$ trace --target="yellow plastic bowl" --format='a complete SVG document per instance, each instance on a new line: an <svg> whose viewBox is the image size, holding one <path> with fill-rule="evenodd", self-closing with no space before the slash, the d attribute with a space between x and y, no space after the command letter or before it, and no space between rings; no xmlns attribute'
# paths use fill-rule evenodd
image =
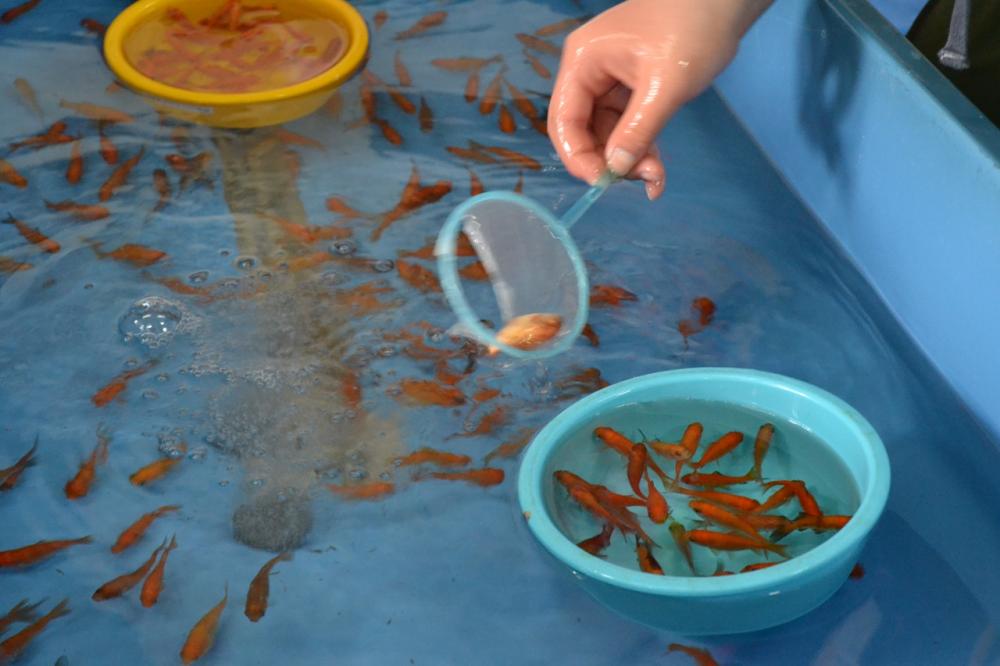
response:
<svg viewBox="0 0 1000 666"><path fill-rule="evenodd" d="M256 92L238 93L211 93L188 90L168 85L142 74L129 62L125 52L125 41L133 30L151 20L159 20L169 8L179 8L195 19L209 16L223 6L225 0L139 0L123 11L108 28L104 43L104 54L110 69L123 84L146 97L155 109L178 119L217 127L248 128L279 124L308 115L324 104L338 87L352 76L364 64L369 44L369 34L363 18L351 5L342 0L281 0L283 9L299 7L313 15L328 17L339 24L348 36L345 54L331 68L308 80L289 86Z"/></svg>

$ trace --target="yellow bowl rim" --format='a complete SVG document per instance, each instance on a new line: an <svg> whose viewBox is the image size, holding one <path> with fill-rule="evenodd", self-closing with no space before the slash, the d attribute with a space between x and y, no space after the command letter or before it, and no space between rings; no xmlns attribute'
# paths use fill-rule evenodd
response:
<svg viewBox="0 0 1000 666"><path fill-rule="evenodd" d="M122 83L135 90L170 101L195 106L218 107L276 102L311 94L336 85L350 77L362 63L367 53L369 38L367 26L359 12L345 0L326 0L331 14L341 20L348 33L348 48L344 55L333 67L310 79L290 86L248 93L212 93L193 91L168 85L142 74L129 63L124 52L124 40L134 27L151 13L169 4L175 4L174 0L140 0L122 11L109 26L104 39L104 54L109 67Z"/></svg>

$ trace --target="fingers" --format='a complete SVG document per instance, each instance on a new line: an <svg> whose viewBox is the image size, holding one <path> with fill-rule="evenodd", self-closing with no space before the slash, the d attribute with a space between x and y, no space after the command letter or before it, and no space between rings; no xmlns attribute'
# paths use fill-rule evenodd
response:
<svg viewBox="0 0 1000 666"><path fill-rule="evenodd" d="M663 192L665 184L665 169L657 147L654 142L625 177L631 179L645 181L646 196L651 200L658 198ZM621 112L614 108L599 105L595 111L593 123L594 134L599 150L603 152L604 146L608 137L621 120Z"/></svg>
<svg viewBox="0 0 1000 666"><path fill-rule="evenodd" d="M605 159L590 127L595 108L595 101L613 88L617 83L602 67L600 61L590 58L586 48L574 49L567 43L549 107L548 122L548 133L559 156L571 174L591 184L597 180L605 168Z"/></svg>
<svg viewBox="0 0 1000 666"><path fill-rule="evenodd" d="M630 173L649 152L657 136L671 116L677 111L683 100L670 92L669 82L659 73L653 73L643 79L642 86L634 90L618 123L608 138L605 149L605 156L609 169L618 174ZM659 163L659 173L662 173L662 163ZM647 169L653 169L652 165L647 163Z"/></svg>

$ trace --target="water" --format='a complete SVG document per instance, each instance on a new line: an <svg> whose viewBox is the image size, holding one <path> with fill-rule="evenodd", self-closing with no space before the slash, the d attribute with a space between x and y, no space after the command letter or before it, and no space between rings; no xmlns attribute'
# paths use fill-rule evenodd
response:
<svg viewBox="0 0 1000 666"><path fill-rule="evenodd" d="M342 661L351 664L671 663L663 652L676 637L633 625L593 602L570 577L552 568L524 526L515 498L516 458L490 457L508 478L492 489L445 481L415 481L391 462L422 445L467 454L476 468L498 447L541 425L597 381L581 372L594 367L611 383L655 370L708 365L753 367L810 381L850 401L874 424L889 449L894 482L887 510L861 558L867 574L800 621L761 634L706 642L721 663L995 663L1000 594L997 450L913 347L872 292L788 190L712 91L683 110L662 137L669 173L668 196L652 205L634 183L614 187L573 231L594 283L624 286L639 300L591 312L600 347L581 339L565 356L529 364L475 354L444 334L454 322L441 294L410 287L388 263L431 242L449 210L468 195L470 166L488 189L513 188L522 174L518 168L468 163L444 149L474 140L526 152L543 165L523 172L525 193L561 212L586 188L563 173L546 139L517 115L518 131L509 136L462 98L467 76L432 67L432 58L504 54L510 80L524 91L549 88L524 60L514 33L581 13L572 3L468 1L429 6L401 1L358 5L369 20L383 8L391 17L375 36L369 64L383 80L392 81L397 49L415 81L403 94L434 109L431 133L378 92L378 111L405 137L403 146L390 145L376 126L359 126L358 79L342 88L339 103L287 128L322 143L324 149L284 145L271 131L233 132L165 125L129 92L104 92L111 79L81 18L111 20L121 3L43 3L13 24L0 27L0 146L36 134L61 118L81 141L85 174L77 186L64 180L70 145L0 154L28 178L24 190L0 184L1 208L60 242L58 254L40 253L8 225L0 225L0 255L34 267L0 276L0 468L11 464L39 438L38 462L0 502L0 551L45 539L92 535L94 540L28 570L0 573L0 613L20 600L69 600L73 613L52 623L32 646L23 663L98 663L175 664L184 636L229 585L230 597L208 664ZM113 168L101 158L95 124L58 106L61 99L113 105L137 118L105 129L125 159L146 145L145 157L109 202L107 219L82 223L48 210L41 200L93 202ZM177 533L160 602L147 611L131 596L96 605L89 597L101 583L139 566L156 544ZM164 298L198 319L155 349L124 340L119 324L137 301ZM393 209L415 163L423 184L451 181L451 194L397 221L373 242L374 220L332 214L326 199L334 195L367 215ZM416 341L444 355L466 401L455 407L405 406L398 395L401 379L433 380L440 366ZM293 560L276 568L267 616L253 624L241 612L248 584L274 548L298 543ZM88 497L69 503L61 490L93 448L100 425L113 439ZM183 458L168 476L142 489L131 486L127 476L159 457L163 434L205 457ZM397 491L379 502L345 502L328 493L324 483L351 483L358 474L370 481L390 475ZM261 212L307 227L347 226L357 250L345 255L329 251L332 240L307 244ZM113 557L108 546L138 515L170 503L183 509L157 520L140 546ZM131 242L168 255L146 268L95 255L90 243L97 237L106 253ZM702 295L719 306L711 325L685 340L676 327ZM185 184L165 159L171 154L213 156L204 181ZM158 363L102 408L90 398L130 366ZM397 42L391 37L439 7L448 11L447 23L421 37ZM34 86L45 118L34 116L10 85L21 76ZM487 434L453 438L499 406L504 417ZM170 178L173 196L160 212L151 174L162 167ZM502 393L477 407L470 396L491 387ZM336 257L303 268L318 250ZM235 265L237 257L255 258L247 271Z"/></svg>
<svg viewBox="0 0 1000 666"><path fill-rule="evenodd" d="M744 440L733 452L697 471L705 473L717 472L733 476L745 475L754 465L754 441L759 427L768 422L776 425L770 448L762 465L762 481L803 480L825 515L852 515L861 499L852 475L834 451L802 426L768 413L736 405L696 400L676 400L622 406L572 433L549 465L554 469L566 469L595 484L604 485L614 492L632 496L624 458L598 441L593 434L595 426L611 427L634 441L655 440L677 443L689 423L700 422L704 427L695 461L699 459L709 444L730 431L743 432ZM683 555L675 546L668 528L673 520L689 529L727 530L705 521L687 505L691 497L665 489L662 483L655 482L671 507L669 522L656 526L640 508L634 510L645 532L658 544L651 551L668 576L692 576ZM600 532L601 525L578 505L553 480L553 518L570 541L579 542ZM737 572L745 566L762 561L781 562L780 558L753 551L723 552L692 545L696 575L711 575L719 565L729 572ZM792 559L826 541L833 533L798 530L779 541ZM616 534L604 555L606 561L637 571L634 539ZM755 481L717 489L764 502L776 489L767 490ZM795 500L767 513L793 519L801 513ZM673 461L654 454L653 458L668 475L673 475ZM694 471L689 467L683 468L682 475Z"/></svg>

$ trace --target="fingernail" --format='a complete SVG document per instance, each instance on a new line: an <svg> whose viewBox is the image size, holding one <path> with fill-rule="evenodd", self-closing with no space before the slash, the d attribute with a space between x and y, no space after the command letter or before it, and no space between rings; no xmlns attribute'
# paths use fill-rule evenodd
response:
<svg viewBox="0 0 1000 666"><path fill-rule="evenodd" d="M661 181L647 181L645 184L645 189L648 200L652 201L659 197L659 191L662 186L663 182Z"/></svg>
<svg viewBox="0 0 1000 666"><path fill-rule="evenodd" d="M621 176L628 174L637 162L637 158L629 152L621 148L615 148L610 154L607 159L607 167L615 174Z"/></svg>

